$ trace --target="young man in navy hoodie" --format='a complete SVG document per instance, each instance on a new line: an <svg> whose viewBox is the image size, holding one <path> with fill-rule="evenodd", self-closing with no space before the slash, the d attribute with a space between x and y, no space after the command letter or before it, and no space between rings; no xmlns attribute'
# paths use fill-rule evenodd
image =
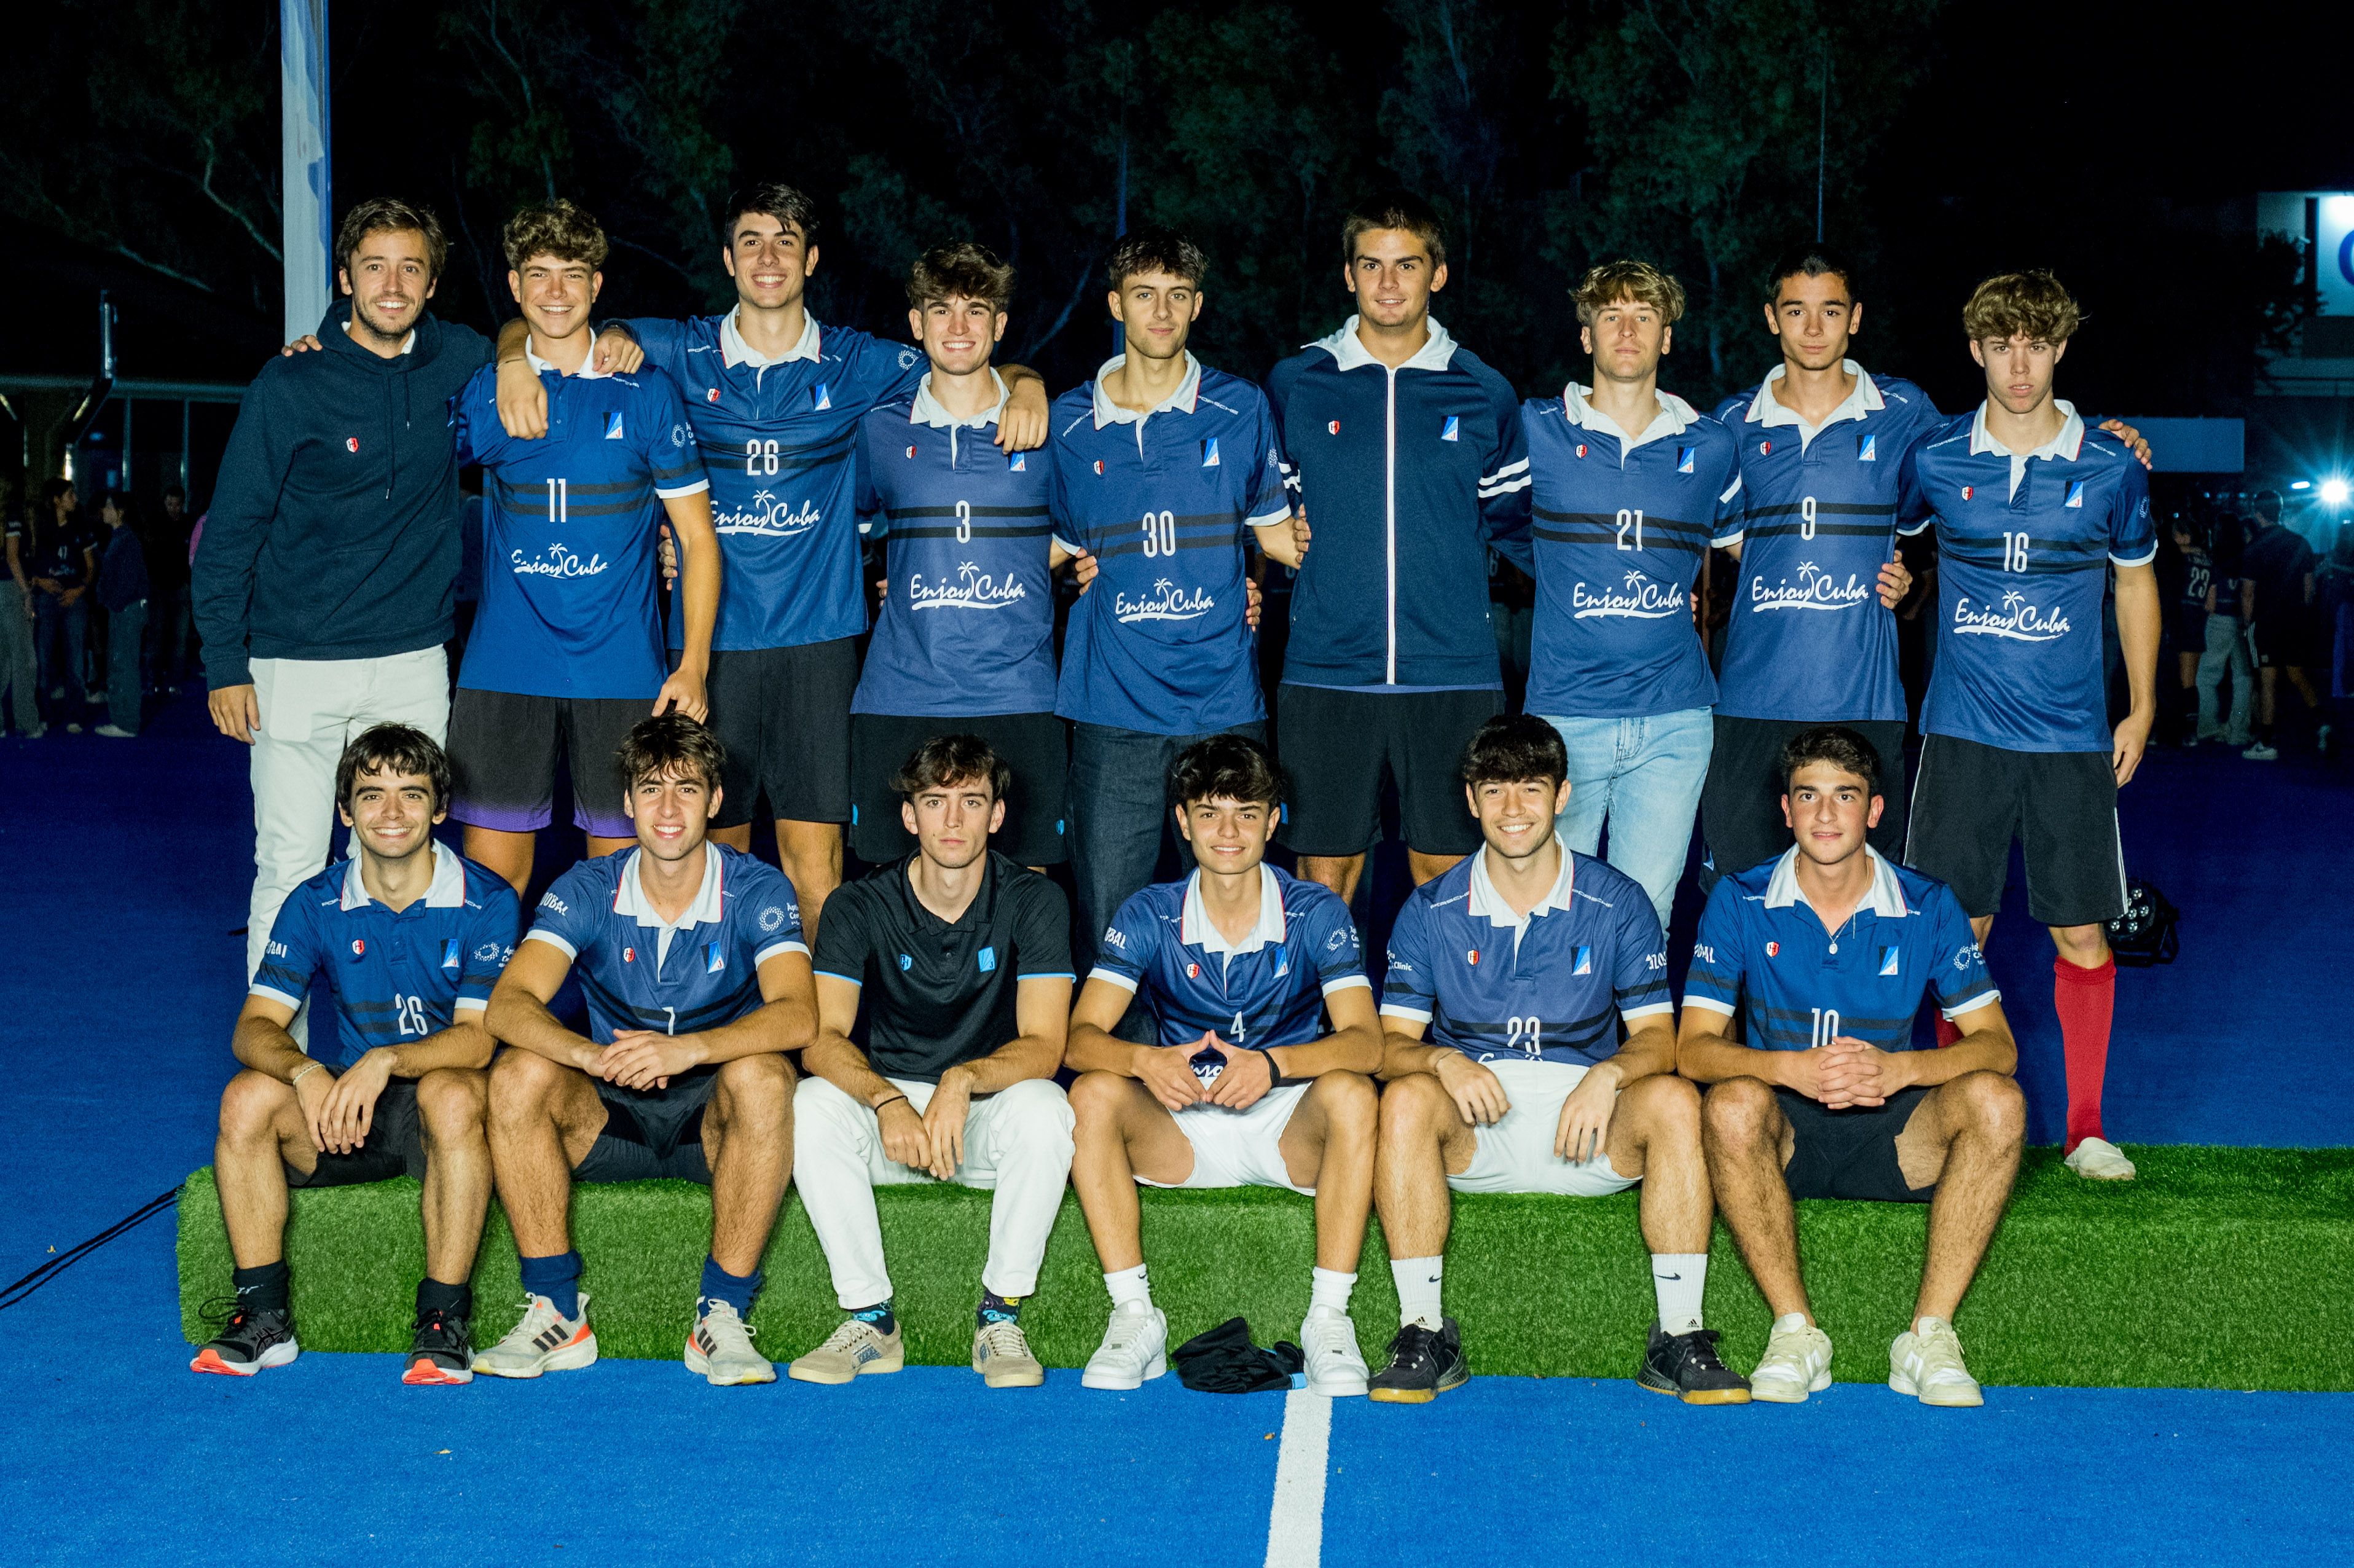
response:
<svg viewBox="0 0 2354 1568"><path fill-rule="evenodd" d="M1276 717L1278 750L1289 762L1297 790L1286 835L1303 875L1351 898L1375 835L1384 769L1398 787L1413 876L1421 885L1480 844L1459 804L1456 765L1469 737L1505 704L1489 606L1489 548L1497 540L1525 555L1529 467L1518 399L1507 380L1462 348L1429 313L1429 299L1447 282L1444 238L1436 213L1417 198L1401 193L1362 205L1343 224L1344 280L1359 309L1337 332L1276 366L1267 381L1286 478L1323 542L1300 566Z"/></svg>
<svg viewBox="0 0 2354 1568"><path fill-rule="evenodd" d="M348 211L337 234L340 283L350 302L334 305L306 350L268 363L247 389L191 573L214 721L221 733L252 747L256 871L248 928L250 977L285 895L325 863L332 829L335 768L346 742L376 723L409 723L440 743L446 737L450 685L442 646L453 632L453 586L460 561L457 469L446 404L493 355L490 342L469 328L438 321L427 309L446 258L446 241L432 212L396 199L372 198ZM503 417L509 422L507 359L523 384L538 386L522 357L525 329L517 320L500 337ZM634 369L637 349L625 339L599 344L608 368ZM304 1039L308 1017L297 1017L292 1032Z"/></svg>

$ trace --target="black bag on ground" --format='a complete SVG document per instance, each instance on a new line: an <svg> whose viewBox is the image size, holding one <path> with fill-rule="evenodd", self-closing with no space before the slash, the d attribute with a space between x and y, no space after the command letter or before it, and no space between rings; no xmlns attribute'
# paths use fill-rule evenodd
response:
<svg viewBox="0 0 2354 1568"><path fill-rule="evenodd" d="M2173 962L2179 952L2179 910L2152 883L2134 878L2128 881L2126 913L2105 924L2107 936L2116 964L2126 967L2145 967Z"/></svg>
<svg viewBox="0 0 2354 1568"><path fill-rule="evenodd" d="M1182 1385L1194 1391L1222 1393L1242 1393L1290 1389L1293 1375L1304 1370L1304 1353L1290 1342L1279 1342L1270 1351L1253 1344L1246 1321L1237 1316L1185 1341L1172 1353Z"/></svg>

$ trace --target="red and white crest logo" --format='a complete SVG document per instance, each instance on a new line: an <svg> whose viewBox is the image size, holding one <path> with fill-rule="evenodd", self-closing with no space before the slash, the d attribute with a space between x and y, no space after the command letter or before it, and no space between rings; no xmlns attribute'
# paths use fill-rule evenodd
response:
<svg viewBox="0 0 2354 1568"><path fill-rule="evenodd" d="M1199 977L1200 969L1198 963L1189 963L1186 969L1188 979L1195 979Z"/></svg>
<svg viewBox="0 0 2354 1568"><path fill-rule="evenodd" d="M359 449L359 444L356 437L347 437L345 443L347 451L355 454Z"/></svg>
<svg viewBox="0 0 2354 1568"><path fill-rule="evenodd" d="M1779 947L1778 941L1769 941L1766 945L1766 953L1769 958L1778 956Z"/></svg>
<svg viewBox="0 0 2354 1568"><path fill-rule="evenodd" d="M1093 471L1100 477L1105 471L1105 462L1101 460L1096 460L1093 464Z"/></svg>
<svg viewBox="0 0 2354 1568"><path fill-rule="evenodd" d="M1479 952L1476 949L1468 949L1467 954L1467 961L1469 965L1477 967L1479 958Z"/></svg>
<svg viewBox="0 0 2354 1568"><path fill-rule="evenodd" d="M364 955L366 950L366 944L364 939L355 938L350 945L353 955L356 958Z"/></svg>
<svg viewBox="0 0 2354 1568"><path fill-rule="evenodd" d="M1960 490L1961 499L1966 502L1970 500L1974 493L1974 487L1966 485Z"/></svg>
<svg viewBox="0 0 2354 1568"><path fill-rule="evenodd" d="M1770 454L1771 447L1771 441L1761 441L1759 450L1761 456Z"/></svg>
<svg viewBox="0 0 2354 1568"><path fill-rule="evenodd" d="M719 400L720 393L719 388L714 387L707 389L706 396L706 401L715 403Z"/></svg>
<svg viewBox="0 0 2354 1568"><path fill-rule="evenodd" d="M1576 445L1575 451L1575 457L1581 460L1586 456L1588 449L1586 444L1581 443Z"/></svg>
<svg viewBox="0 0 2354 1568"><path fill-rule="evenodd" d="M1339 420L1335 419L1328 422L1328 431L1333 435L1339 435L1341 427Z"/></svg>

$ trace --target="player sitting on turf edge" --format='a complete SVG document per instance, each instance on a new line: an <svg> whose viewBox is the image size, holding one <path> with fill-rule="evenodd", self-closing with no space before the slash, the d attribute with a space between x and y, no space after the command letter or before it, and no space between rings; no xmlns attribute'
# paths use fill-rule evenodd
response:
<svg viewBox="0 0 2354 1568"><path fill-rule="evenodd" d="M191 1370L246 1376L297 1358L282 1244L291 1187L326 1187L412 1175L421 1179L426 1260L404 1383L463 1383L472 1377L471 1277L491 1188L482 1071L495 1048L482 1014L514 945L519 913L504 880L433 842L430 830L447 815L451 782L443 751L418 729L388 723L366 729L345 749L335 775L339 813L351 832L351 857L304 881L281 905L231 1042L242 1069L222 1094L214 1170L232 1255L237 1307L220 1333L198 1351ZM323 969L336 1001L342 1060L332 1067L305 1054L287 1029Z"/></svg>
<svg viewBox="0 0 2354 1568"><path fill-rule="evenodd" d="M1755 1399L1795 1404L1829 1385L1832 1342L1813 1321L1797 1253L1793 1198L1839 1198L1930 1203L1926 1258L1914 1320L1891 1346L1890 1387L1936 1406L1982 1404L1950 1320L1980 1262L2012 1188L2024 1135L2024 1100L2012 1075L2017 1049L1963 907L1946 885L1882 859L1866 837L1882 810L1876 749L1853 727L1823 725L1795 736L1783 753L1785 810L1797 844L1779 858L1721 880L1705 906L1687 983L1678 1062L1685 1076L1711 1085L1703 1112L1710 1177L1723 1214L1776 1320L1750 1384ZM1913 1050L1913 1024L1926 994L1961 1035L1944 1050ZM1747 1046L1727 1038L1726 1022L1745 1001Z"/></svg>
<svg viewBox="0 0 2354 1568"><path fill-rule="evenodd" d="M762 1280L758 1266L791 1170L793 1070L785 1054L807 1046L815 1030L811 970L793 887L779 871L707 839L708 822L721 806L722 746L710 729L679 713L642 719L625 736L615 761L636 849L581 862L551 885L491 1005L489 1027L506 1046L491 1075L492 1143L501 1199L514 1232L528 1302L522 1321L478 1361L482 1372L519 1379L591 1365L598 1352L567 1219L572 1183L675 1178L711 1186L714 1230L684 1361L715 1385L774 1382L774 1366L752 1347L745 1321ZM547 1006L577 969L589 1020L586 1037L559 1023Z"/></svg>
<svg viewBox="0 0 2354 1568"><path fill-rule="evenodd" d="M1223 733L1194 743L1178 756L1168 783L1179 832L1192 847L1199 868L1183 880L1150 886L1128 898L1098 942L1097 962L1073 1016L1066 1064L1080 1075L1071 1088L1077 1150L1072 1174L1114 1304L1110 1323L1081 1381L1088 1388L1131 1389L1165 1371L1166 1319L1150 1299L1136 1184L1195 1188L1273 1186L1313 1195L1316 1212L1316 1264L1302 1338L1309 1391L1332 1395L1363 1394L1368 1377L1348 1308L1370 1206L1378 1101L1368 1074L1380 1065L1382 1034L1349 908L1333 892L1262 863L1281 805L1281 778L1264 748L1245 736ZM1134 998L1158 1015L1158 1044L1135 1045L1112 1034Z"/></svg>
<svg viewBox="0 0 2354 1568"><path fill-rule="evenodd" d="M828 905L817 954L820 1032L795 1101L801 1131L794 1173L847 1318L823 1343L790 1363L793 1379L831 1385L902 1368L903 1353L874 1192L875 1184L944 1181L994 1191L971 1363L991 1388L1038 1386L1044 1376L1018 1324L1021 1300L1032 1294L1072 1164L1072 1109L1052 1076L1062 1059L1072 991L1067 899L1052 882L989 847L1005 820L1010 768L979 736L949 735L926 741L898 770L902 823L918 847L904 860L840 889ZM869 1027L864 1049L852 1040L863 1001Z"/></svg>
<svg viewBox="0 0 2354 1568"><path fill-rule="evenodd" d="M1570 797L1566 748L1556 728L1532 714L1489 719L1466 749L1460 770L1485 848L1410 895L1393 931L1381 1013L1386 1029L1375 1195L1401 1299L1401 1326L1370 1392L1373 1401L1420 1404L1461 1384L1469 1373L1456 1321L1441 1315L1442 1261L1453 1191L1606 1195L1641 1182L1640 1229L1649 1250L1657 1308L1639 1375L1642 1386L1694 1404L1745 1404L1749 1386L1719 1361L1702 1309L1712 1209L1700 1133L1700 1095L1675 1073L1676 1053L1663 937L1650 897L1628 874L1565 847L1554 827Z"/></svg>

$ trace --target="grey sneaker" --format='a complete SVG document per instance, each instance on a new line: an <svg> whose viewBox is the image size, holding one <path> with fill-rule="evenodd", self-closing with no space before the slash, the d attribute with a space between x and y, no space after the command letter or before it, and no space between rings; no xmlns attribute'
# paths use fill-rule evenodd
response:
<svg viewBox="0 0 2354 1568"><path fill-rule="evenodd" d="M864 1319L854 1317L847 1319L822 1345L788 1363L788 1375L794 1380L826 1385L846 1384L857 1376L895 1372L904 1369L903 1340L896 1323L886 1336Z"/></svg>
<svg viewBox="0 0 2354 1568"><path fill-rule="evenodd" d="M990 1388L1036 1387L1044 1383L1044 1368L1031 1352L1018 1322L1006 1318L977 1328L973 1343L972 1366Z"/></svg>
<svg viewBox="0 0 2354 1568"><path fill-rule="evenodd" d="M1918 1330L1901 1333L1892 1344L1889 1385L1894 1392L1916 1396L1926 1405L1951 1407L1975 1407L1984 1404L1979 1384L1967 1373L1957 1336L1952 1326L1941 1319L1924 1318Z"/></svg>
<svg viewBox="0 0 2354 1568"><path fill-rule="evenodd" d="M1829 1336L1818 1327L1800 1319L1787 1328L1778 1319L1771 1333L1765 1351L1750 1376L1751 1395L1755 1401L1790 1404L1802 1403L1808 1395L1829 1388L1833 1347Z"/></svg>
<svg viewBox="0 0 2354 1568"><path fill-rule="evenodd" d="M774 1365L750 1344L750 1335L757 1330L745 1324L731 1303L705 1298L699 1302L699 1317L684 1345L684 1361L688 1371L705 1376L715 1387L772 1383L776 1377Z"/></svg>
<svg viewBox="0 0 2354 1568"><path fill-rule="evenodd" d="M597 1341L588 1321L588 1293L579 1292L575 1318L567 1319L559 1315L547 1297L535 1295L528 1299L524 1318L496 1346L476 1352L472 1368L480 1374L528 1380L553 1371L582 1370L593 1364L598 1357Z"/></svg>
<svg viewBox="0 0 2354 1568"><path fill-rule="evenodd" d="M97 726L93 732L98 736L110 738L136 738L136 732L120 727L110 722Z"/></svg>
<svg viewBox="0 0 2354 1568"><path fill-rule="evenodd" d="M2276 747L2260 739L2241 752L2244 759L2259 761L2273 761L2278 758L2279 753Z"/></svg>

